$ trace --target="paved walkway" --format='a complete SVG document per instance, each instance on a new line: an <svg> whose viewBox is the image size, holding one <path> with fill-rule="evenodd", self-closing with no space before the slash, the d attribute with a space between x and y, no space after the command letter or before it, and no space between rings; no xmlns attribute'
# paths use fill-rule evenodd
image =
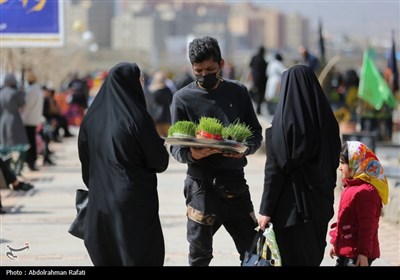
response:
<svg viewBox="0 0 400 280"><path fill-rule="evenodd" d="M7 190L1 190L4 205L9 214L0 215L0 267L17 266L92 266L91 262L82 241L74 237L67 232L69 226L75 215L74 202L76 188L83 187L81 178L79 161L77 155L76 137L66 139L60 144L53 144L52 148L55 152L57 166L41 167L40 172L30 172L25 169L23 173L26 179L35 185L34 189L26 193ZM186 232L185 201L183 195L183 182L185 175L185 165L178 163L171 157L168 170L159 176L160 215L165 238L166 250L165 266L187 266L188 244L185 237ZM399 227L381 220L380 233L382 259L376 260L375 265L400 266ZM214 250L214 258L211 263L212 266L239 266L239 259L233 243L227 232L223 228L215 235ZM249 163L245 170L247 179L250 186L255 210L259 207L263 184L263 172L265 156L262 152L248 157ZM322 264L327 267L335 264L327 254ZM24 247L28 245L29 249L13 252L14 258L9 253L9 247L16 249ZM73 128L73 132L77 135L78 130Z"/></svg>

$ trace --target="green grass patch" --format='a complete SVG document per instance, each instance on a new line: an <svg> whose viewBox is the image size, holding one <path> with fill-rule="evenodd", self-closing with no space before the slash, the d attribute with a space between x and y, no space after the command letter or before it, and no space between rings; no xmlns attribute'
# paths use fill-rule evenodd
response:
<svg viewBox="0 0 400 280"><path fill-rule="evenodd" d="M239 121L235 121L235 122L226 127L223 128L222 133L223 138L229 140L234 140L238 142L243 142L252 135L251 129L250 126L249 126L244 123L240 123Z"/></svg>
<svg viewBox="0 0 400 280"><path fill-rule="evenodd" d="M220 120L216 119L217 118L205 117L201 117L201 118L197 127L197 132L202 131L210 134L217 135L222 135L223 125Z"/></svg>
<svg viewBox="0 0 400 280"><path fill-rule="evenodd" d="M184 137L188 136L191 137L195 137L196 135L196 129L197 125L193 122L189 121L178 121L169 128L168 133L168 137Z"/></svg>

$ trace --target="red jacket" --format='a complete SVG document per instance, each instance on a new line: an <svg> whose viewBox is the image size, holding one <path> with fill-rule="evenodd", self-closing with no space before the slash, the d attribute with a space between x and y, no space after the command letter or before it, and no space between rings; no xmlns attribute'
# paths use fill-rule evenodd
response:
<svg viewBox="0 0 400 280"><path fill-rule="evenodd" d="M336 256L355 258L360 254L364 255L371 259L379 258L380 254L378 235L379 220L382 206L382 202L375 187L359 179L344 179L344 189L341 195L337 222L332 225L333 230L330 231L331 241L334 247Z"/></svg>

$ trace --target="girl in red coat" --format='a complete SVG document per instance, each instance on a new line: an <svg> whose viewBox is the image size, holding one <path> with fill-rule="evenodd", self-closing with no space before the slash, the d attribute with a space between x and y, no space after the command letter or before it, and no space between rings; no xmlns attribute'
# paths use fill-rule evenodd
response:
<svg viewBox="0 0 400 280"><path fill-rule="evenodd" d="M348 141L343 144L340 156L340 164L339 169L342 173L343 189L340 200L337 223L332 224L333 230L330 232L332 248L330 252L331 257L338 256L336 266L370 266L373 260L380 257L378 237L379 218L381 213L382 203L387 205L388 199L388 184L382 167L376 155L363 143L356 141Z"/></svg>

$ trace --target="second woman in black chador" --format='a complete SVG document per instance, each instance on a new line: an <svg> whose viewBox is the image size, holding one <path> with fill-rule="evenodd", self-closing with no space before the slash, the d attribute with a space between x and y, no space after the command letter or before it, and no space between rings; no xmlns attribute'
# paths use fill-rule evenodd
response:
<svg viewBox="0 0 400 280"><path fill-rule="evenodd" d="M265 168L264 190L261 203L259 225L264 230L269 220L273 223L277 241L284 266L318 266L322 262L326 243L326 236L328 224L334 213L333 204L341 144L338 124L322 89L313 71L308 66L295 66L283 73L281 87L280 97L271 128L267 129L265 138L267 157Z"/></svg>

